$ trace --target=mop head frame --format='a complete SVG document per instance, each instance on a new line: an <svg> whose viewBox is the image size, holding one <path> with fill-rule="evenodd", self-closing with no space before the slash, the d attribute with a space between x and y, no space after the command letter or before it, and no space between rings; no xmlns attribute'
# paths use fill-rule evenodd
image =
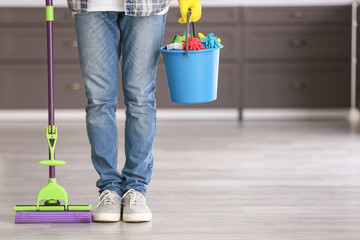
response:
<svg viewBox="0 0 360 240"><path fill-rule="evenodd" d="M16 212L15 215L15 223L88 223L92 221L91 217L92 213L91 209L92 205L68 205L68 196L66 190L61 186L57 184L55 178L49 178L48 184L41 189L38 194L37 199L36 205L17 205L12 209ZM45 200L44 205L40 205L40 201ZM64 205L60 205L60 200L64 201Z"/></svg>
<svg viewBox="0 0 360 240"><path fill-rule="evenodd" d="M48 178L48 184L43 187L38 193L37 198L36 205L16 205L13 209L15 212L15 223L88 223L92 220L91 215L92 217L91 205L68 205L68 198L67 191L61 186L57 182L56 178ZM46 136L48 140L50 152L50 160L40 161L39 165L52 166L64 165L65 161L55 160L54 158L54 154L57 137L57 126L48 126L46 129ZM44 205L40 205L41 200L45 200ZM64 205L60 205L60 200L64 201Z"/></svg>

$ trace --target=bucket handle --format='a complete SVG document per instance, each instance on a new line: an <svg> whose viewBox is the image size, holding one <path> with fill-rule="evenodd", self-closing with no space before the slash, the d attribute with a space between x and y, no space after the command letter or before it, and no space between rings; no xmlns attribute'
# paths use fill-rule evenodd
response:
<svg viewBox="0 0 360 240"><path fill-rule="evenodd" d="M188 38L190 27L190 21L191 9L189 9L188 12L187 16L186 29L186 55L188 55ZM192 34L195 39L196 37L196 33L195 22L192 22L192 28L193 32Z"/></svg>

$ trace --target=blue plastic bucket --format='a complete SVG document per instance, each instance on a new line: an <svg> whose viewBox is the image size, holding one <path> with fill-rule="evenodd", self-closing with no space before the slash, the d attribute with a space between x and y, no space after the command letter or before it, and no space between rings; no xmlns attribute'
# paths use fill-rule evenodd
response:
<svg viewBox="0 0 360 240"><path fill-rule="evenodd" d="M163 46L160 50L163 54L170 96L172 102L184 104L192 104L210 102L216 100L217 95L219 60L220 50L223 46L221 45L215 49L193 50L188 51L188 55L186 55L184 50L165 50Z"/></svg>

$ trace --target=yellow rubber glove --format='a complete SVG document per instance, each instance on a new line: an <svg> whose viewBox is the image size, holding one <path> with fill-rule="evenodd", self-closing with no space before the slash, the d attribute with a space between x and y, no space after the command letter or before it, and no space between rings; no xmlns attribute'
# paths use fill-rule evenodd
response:
<svg viewBox="0 0 360 240"><path fill-rule="evenodd" d="M181 23L186 23L187 19L188 10L191 9L190 23L191 22L195 22L199 20L201 18L202 8L200 1L201 0L178 0L179 6L180 8L181 18L179 18L178 22Z"/></svg>

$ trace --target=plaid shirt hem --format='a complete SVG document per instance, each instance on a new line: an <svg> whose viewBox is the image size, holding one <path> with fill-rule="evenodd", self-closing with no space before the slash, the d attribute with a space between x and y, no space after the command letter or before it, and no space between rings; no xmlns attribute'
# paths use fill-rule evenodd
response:
<svg viewBox="0 0 360 240"><path fill-rule="evenodd" d="M148 16L153 15L162 11L169 5L171 0L126 0L125 5L125 13L126 15L135 16ZM87 0L67 0L68 6L70 11L77 13L86 13L87 11Z"/></svg>

